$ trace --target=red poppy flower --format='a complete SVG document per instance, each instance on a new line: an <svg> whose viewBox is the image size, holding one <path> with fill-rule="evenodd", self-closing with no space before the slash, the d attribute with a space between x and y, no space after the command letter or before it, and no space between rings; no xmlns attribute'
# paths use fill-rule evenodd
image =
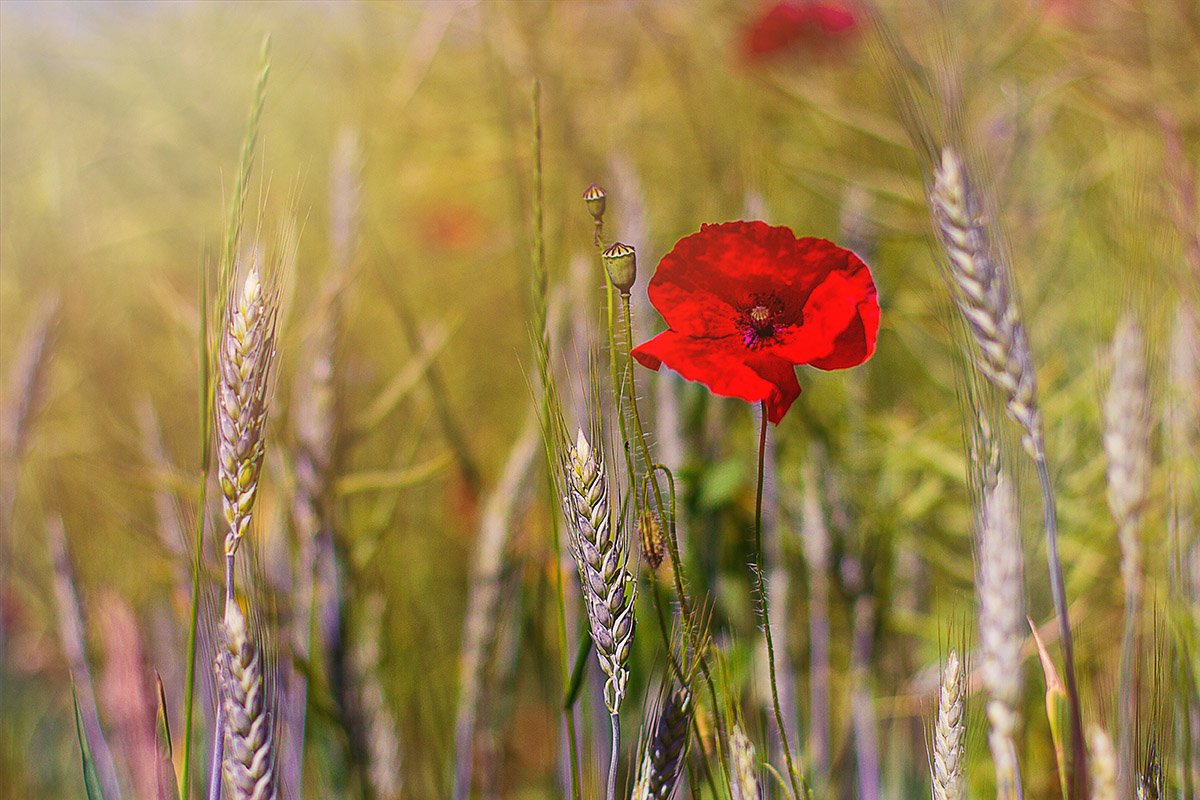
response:
<svg viewBox="0 0 1200 800"><path fill-rule="evenodd" d="M876 288L868 268L855 254L820 238L797 238L789 228L741 221L704 225L699 232L681 239L659 264L648 288L649 299L668 324L668 330L633 349L632 355L645 367L656 370L664 364L689 380L702 383L716 394L754 402L766 401L769 420L777 425L800 392L794 367L806 363L825 370L853 367L865 361L874 351L879 319Z"/></svg>
<svg viewBox="0 0 1200 800"><path fill-rule="evenodd" d="M746 31L743 46L746 57L752 60L758 60L795 47L805 46L809 49L824 48L839 42L856 32L859 19L854 7L847 2L785 1L775 4L753 21Z"/></svg>

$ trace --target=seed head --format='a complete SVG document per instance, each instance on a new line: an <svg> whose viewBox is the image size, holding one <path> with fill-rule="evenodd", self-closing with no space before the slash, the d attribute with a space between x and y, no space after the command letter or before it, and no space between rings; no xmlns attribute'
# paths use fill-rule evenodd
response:
<svg viewBox="0 0 1200 800"><path fill-rule="evenodd" d="M605 212L606 204L606 193L604 189L597 184L593 182L585 189L582 196L591 215L597 222L601 221Z"/></svg>
<svg viewBox="0 0 1200 800"><path fill-rule="evenodd" d="M609 278L615 287L624 295L629 295L630 291L636 280L636 250L631 246L617 241L603 252L602 257Z"/></svg>
<svg viewBox="0 0 1200 800"><path fill-rule="evenodd" d="M218 473L223 495L223 508L228 530L225 545L227 555L234 553L249 527L264 454L264 438L271 373L275 356L274 344L277 298L276 292L264 288L256 267L251 267L236 301L229 304L228 317L219 353L219 381L216 397L216 425L218 433Z"/></svg>

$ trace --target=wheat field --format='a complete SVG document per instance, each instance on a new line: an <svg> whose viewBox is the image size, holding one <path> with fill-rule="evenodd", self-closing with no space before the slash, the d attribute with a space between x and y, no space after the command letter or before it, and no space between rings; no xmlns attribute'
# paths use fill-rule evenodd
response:
<svg viewBox="0 0 1200 800"><path fill-rule="evenodd" d="M404 2L4 2L0 23L0 798L686 798L1190 800L1200 793L1200 7L1188 0L621 0L435 0Z"/></svg>

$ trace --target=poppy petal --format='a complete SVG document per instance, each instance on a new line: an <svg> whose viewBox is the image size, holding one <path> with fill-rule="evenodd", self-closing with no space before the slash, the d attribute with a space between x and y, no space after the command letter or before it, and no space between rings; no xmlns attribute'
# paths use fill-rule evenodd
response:
<svg viewBox="0 0 1200 800"><path fill-rule="evenodd" d="M755 293L766 293L779 289L781 281L780 263L795 260L799 255L796 237L788 228L768 225L762 221L736 222L703 225L701 230L680 240L660 262L648 288L649 298L673 330L694 336L715 338L734 334L739 312ZM815 273L804 285L805 293L815 282L820 273Z"/></svg>
<svg viewBox="0 0 1200 800"><path fill-rule="evenodd" d="M700 382L715 394L755 402L766 401L769 420L777 425L801 391L792 365L767 351L753 352L747 350L739 337L704 338L688 336L673 330L668 330L635 348L631 354L642 365L654 371L665 365L690 381Z"/></svg>
<svg viewBox="0 0 1200 800"><path fill-rule="evenodd" d="M871 357L875 349L880 316L880 309L876 298L874 294L858 303L856 318L837 337L833 350L828 357L812 360L811 365L823 370L843 369L859 365Z"/></svg>
<svg viewBox="0 0 1200 800"><path fill-rule="evenodd" d="M771 348L775 354L795 364L812 364L823 369L836 369L854 366L866 360L873 352L878 328L879 312L876 289L868 268L849 251L841 251L847 255L843 267L828 273L812 290L803 306L802 324L786 332L779 343Z"/></svg>

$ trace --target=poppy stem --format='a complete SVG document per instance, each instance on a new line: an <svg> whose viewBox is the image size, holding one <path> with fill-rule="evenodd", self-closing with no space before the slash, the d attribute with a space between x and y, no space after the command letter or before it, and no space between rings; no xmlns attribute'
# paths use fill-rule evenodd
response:
<svg viewBox="0 0 1200 800"><path fill-rule="evenodd" d="M693 623L693 612L684 584L674 517L675 508L669 518L665 515L661 489L652 475L657 468L652 457L641 420L632 365L633 335L631 301L630 294L622 294L623 315L625 326L625 345L629 409L638 446L650 474L649 479L659 523L662 527L670 561L674 586L679 602L684 638L697 660L711 698L717 736L718 758L726 748L725 731L721 718L720 705L714 682L699 635ZM666 640L665 645L669 651L672 643ZM612 284L609 280L610 294L611 299ZM673 475L670 479L673 492ZM610 324L610 336L614 335Z"/></svg>
<svg viewBox="0 0 1200 800"><path fill-rule="evenodd" d="M804 797L799 788L782 713L777 685L774 650L769 613L769 606L764 577L762 517L765 471L765 460L768 418L768 411L764 400L760 405L760 426L758 448L757 479L755 517L755 543L753 571L755 575L762 617L763 628L766 645L773 709L786 764L793 797L799 799Z"/></svg>

